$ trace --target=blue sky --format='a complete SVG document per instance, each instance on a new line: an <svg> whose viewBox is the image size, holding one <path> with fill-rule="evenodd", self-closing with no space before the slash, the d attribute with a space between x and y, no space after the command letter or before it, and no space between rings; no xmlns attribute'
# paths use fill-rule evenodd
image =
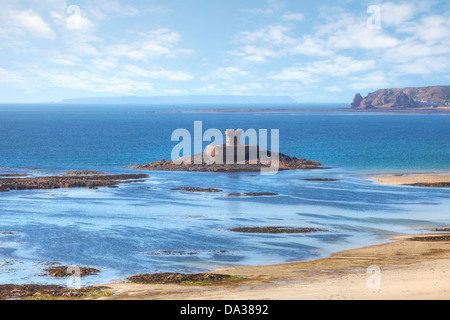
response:
<svg viewBox="0 0 450 320"><path fill-rule="evenodd" d="M134 95L147 96L174 95L288 95L300 102L350 102L357 91L363 95L381 88L450 84L450 4L449 0L435 1L363 1L341 0L328 1L274 0L132 0L0 0L0 102L44 102L83 97Z"/></svg>

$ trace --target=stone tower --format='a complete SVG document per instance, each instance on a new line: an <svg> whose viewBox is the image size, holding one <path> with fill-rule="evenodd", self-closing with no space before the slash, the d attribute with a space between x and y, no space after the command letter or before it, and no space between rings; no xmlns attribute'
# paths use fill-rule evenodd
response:
<svg viewBox="0 0 450 320"><path fill-rule="evenodd" d="M240 130L229 130L225 132L226 138L226 146L229 147L235 146L236 147L240 145L241 143L241 136L243 132Z"/></svg>

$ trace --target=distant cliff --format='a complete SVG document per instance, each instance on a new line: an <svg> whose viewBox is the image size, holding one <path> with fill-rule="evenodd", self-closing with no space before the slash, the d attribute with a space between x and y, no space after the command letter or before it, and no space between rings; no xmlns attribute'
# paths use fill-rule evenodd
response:
<svg viewBox="0 0 450 320"><path fill-rule="evenodd" d="M363 98L359 93L355 95L354 99L350 107L352 109L408 109L410 108L419 109L450 108L450 86L432 86L428 87L415 87L399 89L382 89L372 93L369 93L367 97Z"/></svg>

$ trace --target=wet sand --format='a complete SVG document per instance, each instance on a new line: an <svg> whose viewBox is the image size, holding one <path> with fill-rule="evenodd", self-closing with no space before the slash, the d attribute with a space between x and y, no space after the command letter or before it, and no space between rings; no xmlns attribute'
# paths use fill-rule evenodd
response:
<svg viewBox="0 0 450 320"><path fill-rule="evenodd" d="M432 233L432 234L398 237L384 244L336 253L327 258L311 261L265 266L228 268L214 270L213 273L228 274L234 276L231 280L215 284L201 285L157 284L147 285L127 283L107 284L117 295L103 299L162 300L296 300L354 300L358 299L369 300L387 299L391 300L428 299L450 300L450 233Z"/></svg>
<svg viewBox="0 0 450 320"><path fill-rule="evenodd" d="M436 187L450 185L450 174L446 173L444 174L400 174L388 175L376 177L372 177L369 179L377 181L381 184L392 185L414 185Z"/></svg>

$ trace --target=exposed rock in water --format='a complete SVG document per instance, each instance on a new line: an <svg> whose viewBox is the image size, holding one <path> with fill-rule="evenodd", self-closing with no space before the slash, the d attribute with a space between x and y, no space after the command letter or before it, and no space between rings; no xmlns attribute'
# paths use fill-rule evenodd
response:
<svg viewBox="0 0 450 320"><path fill-rule="evenodd" d="M46 271L49 276L58 278L61 277L68 277L73 275L74 273L73 269L68 269L71 267L65 266L57 266L55 267L51 267L44 270L45 271ZM80 267L79 269L80 271L79 276L83 277L86 276L99 274L100 270L93 268ZM73 271L71 272L67 272L71 270Z"/></svg>
<svg viewBox="0 0 450 320"><path fill-rule="evenodd" d="M321 178L310 178L308 179L298 179L301 181L319 182L335 182L340 181L339 179L335 179Z"/></svg>
<svg viewBox="0 0 450 320"><path fill-rule="evenodd" d="M281 234L285 233L289 234L298 233L305 233L324 232L328 230L319 229L315 228L302 228L282 227L241 227L237 228L233 228L228 230L233 232L248 233L260 233L277 234Z"/></svg>
<svg viewBox="0 0 450 320"><path fill-rule="evenodd" d="M141 170L168 171L185 171L208 172L256 172L261 171L262 168L270 168L271 163L264 164L258 159L256 164L252 164L247 159L244 164L236 164L238 163L230 164L225 163L223 164L208 164L204 159L207 157L202 154L198 154L191 157L191 164L176 164L172 161L161 160L156 162L142 165L131 165L130 167L134 169ZM320 162L304 159L299 159L295 157L292 157L279 153L279 163L278 167L280 171L287 170L312 169L317 169L321 167ZM268 156L270 157L272 153L268 152Z"/></svg>
<svg viewBox="0 0 450 320"><path fill-rule="evenodd" d="M158 251L153 251L145 253L148 255L155 256L188 256L197 255L201 253L200 251L189 251L169 250L162 250ZM223 254L228 252L228 250L210 250L206 252L215 254L219 253Z"/></svg>
<svg viewBox="0 0 450 320"><path fill-rule="evenodd" d="M49 189L68 188L79 188L83 187L87 188L91 188L114 186L120 183L128 183L142 181L137 179L149 178L147 174L124 174L120 175L98 175L76 176L52 176L28 178L16 178L0 179L0 191L19 190Z"/></svg>
<svg viewBox="0 0 450 320"><path fill-rule="evenodd" d="M240 196L249 197L268 196L275 196L279 195L277 193L263 192L250 192L246 193L228 193L227 196L230 197L242 197Z"/></svg>
<svg viewBox="0 0 450 320"><path fill-rule="evenodd" d="M191 283L200 282L204 284L210 282L226 280L233 277L229 275L204 273L198 274L191 274L169 273L157 273L155 274L140 274L127 278L130 282L140 284L176 284Z"/></svg>
<svg viewBox="0 0 450 320"><path fill-rule="evenodd" d="M411 108L415 109L426 108L450 108L450 86L433 86L429 87L414 87L398 89L382 89L372 93L369 93L363 100L361 94L356 94L354 99L350 107L352 109L406 109Z"/></svg>
<svg viewBox="0 0 450 320"><path fill-rule="evenodd" d="M96 171L84 170L86 171L67 171L63 174L68 175L106 175L107 173L100 172Z"/></svg>
<svg viewBox="0 0 450 320"><path fill-rule="evenodd" d="M450 232L450 227L445 227L443 228L435 228L429 229L430 231L439 232Z"/></svg>
<svg viewBox="0 0 450 320"><path fill-rule="evenodd" d="M177 188L173 188L170 190L177 191L193 192L210 193L216 193L221 192L223 191L219 189L209 188L191 187L181 187Z"/></svg>
<svg viewBox="0 0 450 320"><path fill-rule="evenodd" d="M425 182L421 183L407 184L408 186L425 187L443 188L450 188L450 182Z"/></svg>

